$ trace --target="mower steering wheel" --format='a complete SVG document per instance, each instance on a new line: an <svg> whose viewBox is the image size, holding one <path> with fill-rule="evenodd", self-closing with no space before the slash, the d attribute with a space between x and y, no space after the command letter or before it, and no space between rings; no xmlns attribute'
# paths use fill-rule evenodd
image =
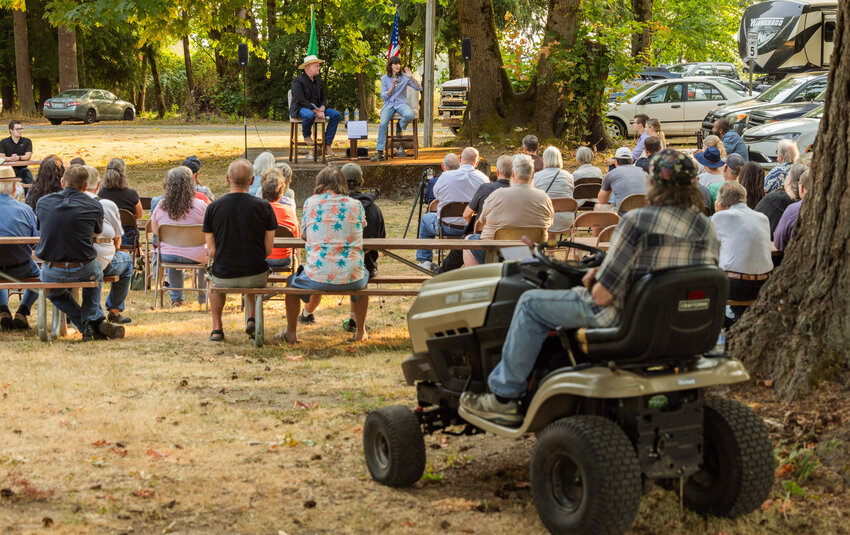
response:
<svg viewBox="0 0 850 535"><path fill-rule="evenodd" d="M594 247L572 242L567 240L557 241L558 242L551 241L538 243L534 249L534 257L546 266L564 275L572 277L581 277L591 268L601 265L606 255L606 253L600 249ZM568 260L561 262L553 261L545 252L545 247L566 247L578 249L591 254L578 261Z"/></svg>

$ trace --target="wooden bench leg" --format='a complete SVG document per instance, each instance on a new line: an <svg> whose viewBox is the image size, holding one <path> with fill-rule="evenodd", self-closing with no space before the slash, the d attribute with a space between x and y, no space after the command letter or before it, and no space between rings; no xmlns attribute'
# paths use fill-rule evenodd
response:
<svg viewBox="0 0 850 535"><path fill-rule="evenodd" d="M53 308L52 327L50 335L50 339L56 339L62 336L67 336L67 330L66 315L60 310L54 306Z"/></svg>
<svg viewBox="0 0 850 535"><path fill-rule="evenodd" d="M325 141L326 133L326 125L324 121L321 124L321 139L320 141L321 147L322 163L325 164L327 163L326 156L327 158L326 151L326 145Z"/></svg>
<svg viewBox="0 0 850 535"><path fill-rule="evenodd" d="M254 345L255 347L260 348L264 346L264 325L263 302L263 295L258 293L255 297L255 322Z"/></svg>
<svg viewBox="0 0 850 535"><path fill-rule="evenodd" d="M46 342L49 340L47 328L46 309L46 291L41 288L38 292L37 311L37 327L39 338L42 342Z"/></svg>

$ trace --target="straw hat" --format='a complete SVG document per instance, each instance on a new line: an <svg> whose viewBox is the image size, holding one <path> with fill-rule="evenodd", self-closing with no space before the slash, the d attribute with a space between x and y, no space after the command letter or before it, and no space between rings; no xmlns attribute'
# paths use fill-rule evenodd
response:
<svg viewBox="0 0 850 535"><path fill-rule="evenodd" d="M17 181L20 179L16 177L14 169L10 166L0 166L0 180L6 181L10 180Z"/></svg>
<svg viewBox="0 0 850 535"><path fill-rule="evenodd" d="M310 64L315 63L324 63L324 60L320 59L315 55L309 55L304 58L304 62L297 68L302 69L303 69Z"/></svg>

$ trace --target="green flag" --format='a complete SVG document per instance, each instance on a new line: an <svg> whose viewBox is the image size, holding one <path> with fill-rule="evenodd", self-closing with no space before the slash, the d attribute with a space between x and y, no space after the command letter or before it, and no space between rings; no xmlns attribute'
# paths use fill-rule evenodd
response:
<svg viewBox="0 0 850 535"><path fill-rule="evenodd" d="M311 29L309 42L308 47L307 55L313 55L318 57L317 41L315 23L315 18L313 10L313 6L311 4Z"/></svg>

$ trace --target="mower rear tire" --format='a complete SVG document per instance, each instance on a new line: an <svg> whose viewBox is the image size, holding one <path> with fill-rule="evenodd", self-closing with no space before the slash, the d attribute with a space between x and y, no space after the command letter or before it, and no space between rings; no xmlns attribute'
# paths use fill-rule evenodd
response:
<svg viewBox="0 0 850 535"><path fill-rule="evenodd" d="M540 434L531 457L530 476L533 500L541 521L551 533L576 535L609 534L623 534L630 528L638 511L642 492L641 474L635 450L625 432L613 421L598 416L580 415L560 419L547 426Z"/></svg>
<svg viewBox="0 0 850 535"><path fill-rule="evenodd" d="M751 409L742 403L728 399L711 399L706 401L704 417L704 458L701 471L689 477L684 486L683 498L685 506L699 513L732 518L744 515L759 508L768 498L774 482L775 463L772 445L766 428L761 418Z"/></svg>
<svg viewBox="0 0 850 535"><path fill-rule="evenodd" d="M393 487L409 487L418 481L424 472L426 459L425 444L418 418L411 410L403 406L388 406L369 413L364 424L363 437L366 462L373 479L385 485Z"/></svg>

